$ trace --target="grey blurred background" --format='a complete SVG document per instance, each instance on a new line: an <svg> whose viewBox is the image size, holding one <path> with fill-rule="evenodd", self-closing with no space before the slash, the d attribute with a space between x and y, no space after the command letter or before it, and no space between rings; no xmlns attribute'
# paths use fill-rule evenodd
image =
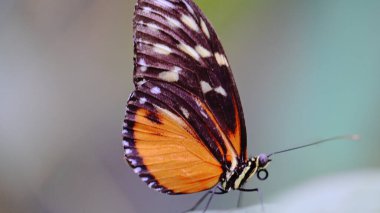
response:
<svg viewBox="0 0 380 213"><path fill-rule="evenodd" d="M129 212L180 212L190 207L201 195L166 196L149 189L124 162L121 144L121 128L126 100L133 89L132 80L132 15L135 1L127 0L102 1L98 0L1 0L0 5L0 212ZM294 0L237 0L197 1L216 29L227 53L242 99L249 139L248 145L250 154L255 155L261 152L270 152L302 144L326 137L349 133L358 133L363 137L360 142L337 142L276 156L269 169L270 177L263 183L256 179L249 183L248 187L260 187L264 194L264 202L274 202L282 193L313 179L371 170L378 171L380 166L379 144L380 104L380 2L375 0L324 0L316 1ZM237 192L215 197L211 207L224 209L236 207ZM259 204L257 193L243 194L243 205ZM357 181L353 184L364 184L366 181ZM347 189L354 186L347 184Z"/></svg>

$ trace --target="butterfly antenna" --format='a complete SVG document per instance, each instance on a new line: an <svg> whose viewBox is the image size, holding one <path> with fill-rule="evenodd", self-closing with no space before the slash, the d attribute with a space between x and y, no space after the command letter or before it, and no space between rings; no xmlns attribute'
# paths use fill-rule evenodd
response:
<svg viewBox="0 0 380 213"><path fill-rule="evenodd" d="M338 140L346 140L355 141L360 140L360 136L357 134L352 134L354 135L349 135L337 136L313 142L309 144L299 146L283 150L275 152L272 153L267 156L269 157L273 155L277 154L294 150L299 149L306 147L315 145L331 141Z"/></svg>

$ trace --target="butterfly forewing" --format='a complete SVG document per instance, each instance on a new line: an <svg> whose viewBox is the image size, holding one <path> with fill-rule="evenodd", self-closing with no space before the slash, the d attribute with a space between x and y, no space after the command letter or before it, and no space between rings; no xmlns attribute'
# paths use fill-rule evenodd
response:
<svg viewBox="0 0 380 213"><path fill-rule="evenodd" d="M205 190L216 184L222 171L239 161L246 161L246 133L242 109L236 86L226 56L214 30L199 8L191 0L139 0L135 7L134 28L134 41L135 61L134 78L136 90L130 98L125 123L125 131L131 132L124 135L126 145L126 156L132 166L140 169L134 169L150 186L161 189L166 192L179 193L189 193ZM203 187L196 187L190 191L191 183L196 185L197 181L203 183ZM201 169L207 165L213 165L210 170ZM186 168L186 172L173 173L174 170L180 171ZM165 172L171 174L170 178L163 175ZM194 159L203 159L196 163ZM158 155L153 157L155 151ZM186 158L177 153L182 153ZM172 166L167 167L168 163Z"/></svg>

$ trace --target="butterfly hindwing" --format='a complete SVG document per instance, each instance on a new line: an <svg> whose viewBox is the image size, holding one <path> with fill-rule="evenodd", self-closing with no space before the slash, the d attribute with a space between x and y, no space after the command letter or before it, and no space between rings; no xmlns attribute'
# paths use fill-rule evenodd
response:
<svg viewBox="0 0 380 213"><path fill-rule="evenodd" d="M188 112L183 109L181 113L176 112L172 109L174 99L170 98L164 99L167 101L160 101L170 93L163 87L158 87L148 82L131 96L127 106L127 112L123 134L124 136L124 142L125 155L129 163L144 181L152 188L164 193L173 194L191 193L206 190L218 183L219 178L223 171L221 164L214 155L218 150L214 147L214 153L210 152L210 147L207 147L195 131L194 127L189 125L181 116L188 116ZM209 134L205 128L203 135Z"/></svg>

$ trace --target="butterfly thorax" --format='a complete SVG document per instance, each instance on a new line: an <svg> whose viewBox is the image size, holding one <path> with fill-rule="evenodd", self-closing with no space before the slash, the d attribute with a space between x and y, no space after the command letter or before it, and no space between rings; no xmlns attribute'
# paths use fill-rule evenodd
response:
<svg viewBox="0 0 380 213"><path fill-rule="evenodd" d="M227 171L224 175L221 180L221 186L224 191L230 191L231 189L236 190L241 188L246 182L246 181L259 171L263 170L267 171L265 169L268 165L270 161L265 154L260 154L259 156L250 158L247 161L239 163L238 164L232 171ZM266 177L262 178L259 177L260 181L266 179Z"/></svg>

